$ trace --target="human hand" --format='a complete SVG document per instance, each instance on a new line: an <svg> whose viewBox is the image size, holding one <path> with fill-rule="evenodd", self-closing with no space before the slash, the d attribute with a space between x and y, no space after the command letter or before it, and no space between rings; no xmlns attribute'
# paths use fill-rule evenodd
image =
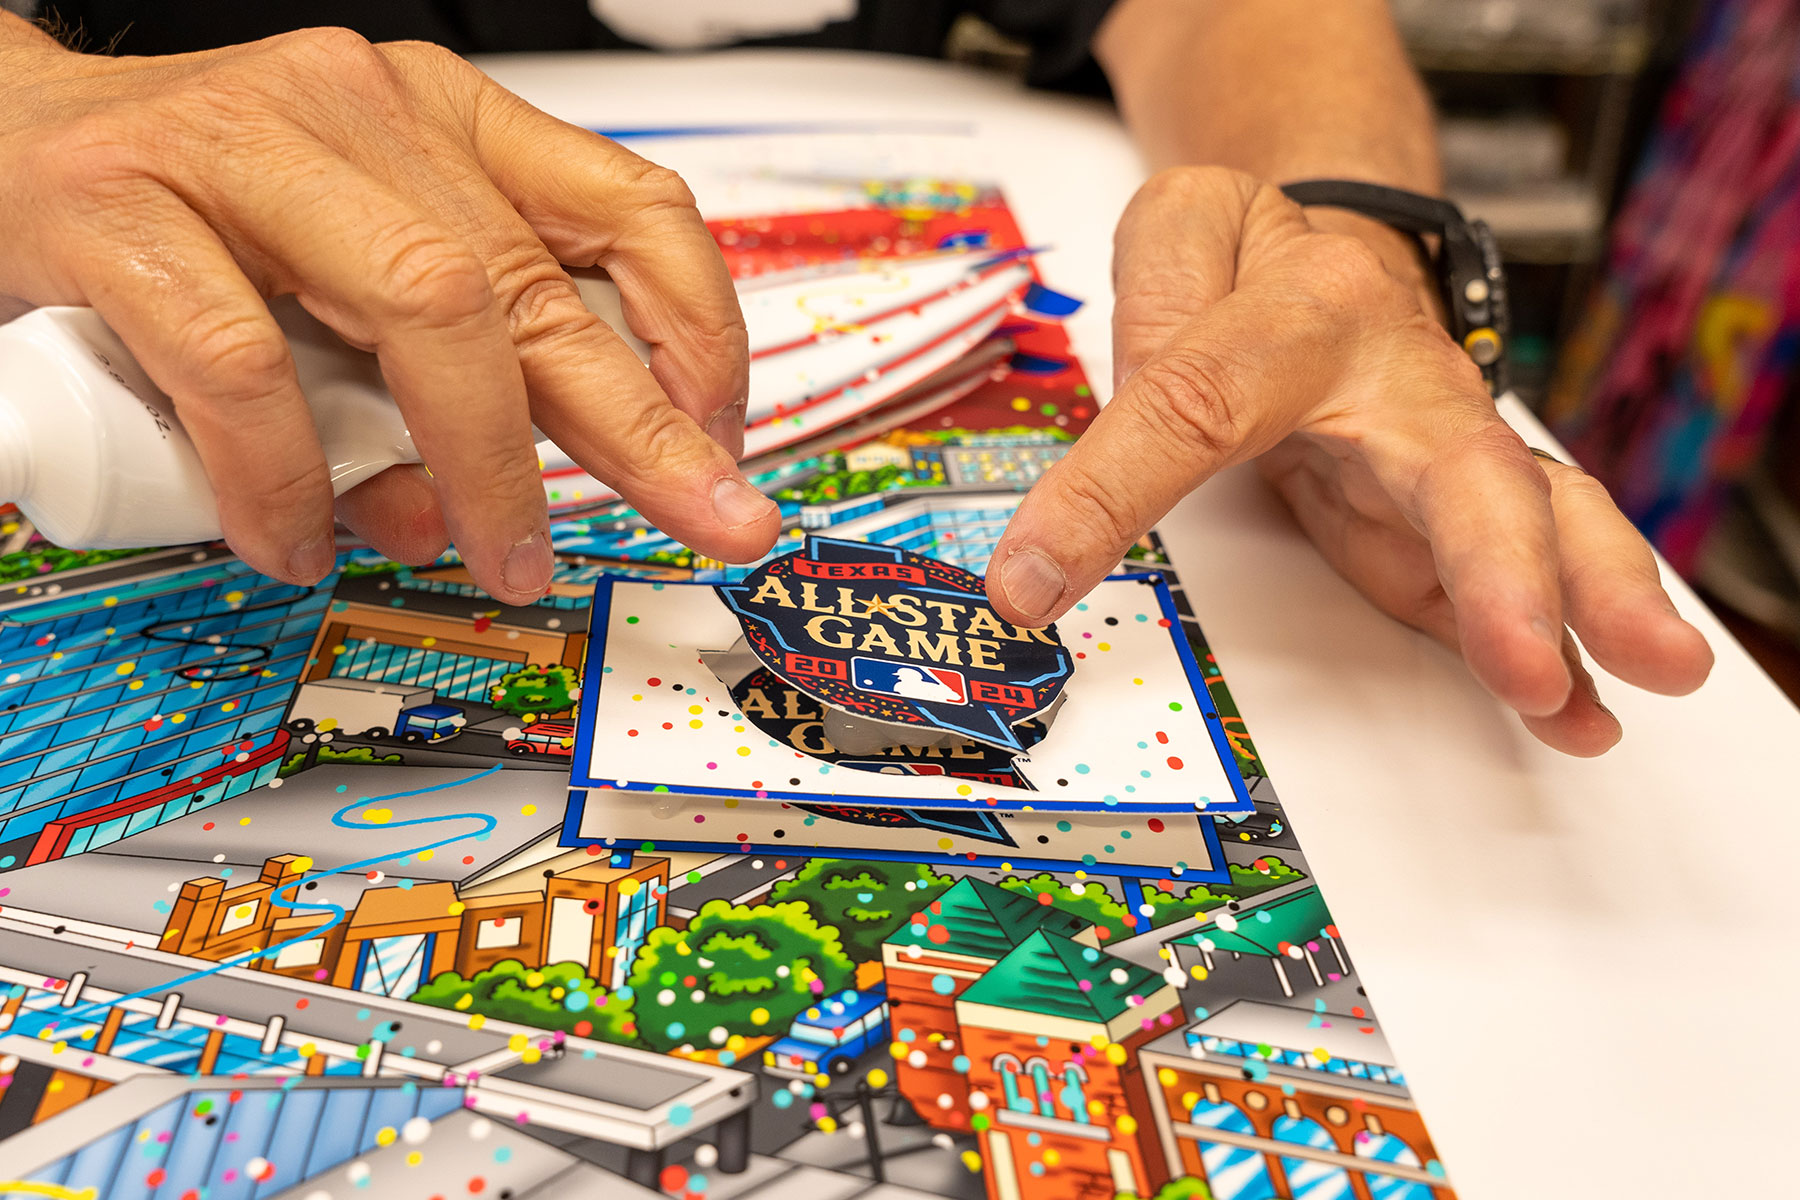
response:
<svg viewBox="0 0 1800 1200"><path fill-rule="evenodd" d="M527 603L544 593L553 567L532 423L664 530L707 555L739 562L765 553L778 531L779 511L738 472L748 360L744 328L725 265L679 178L605 139L545 116L443 48L411 42L376 46L345 30L309 30L223 50L157 59L75 55L19 19L0 13L0 297L95 307L174 402L214 485L226 540L256 569L291 582L315 583L333 563L333 503L324 456L267 298L290 293L343 338L376 353L427 467L388 470L337 500L336 513L379 549L402 561L429 561L453 537L475 581L501 601ZM584 306L560 264L604 266L620 286L630 327L653 347L650 371Z"/></svg>
<svg viewBox="0 0 1800 1200"><path fill-rule="evenodd" d="M1620 725L1598 699L1574 636L1600 666L1626 682L1665 694L1685 694L1704 682L1713 656L1701 634L1677 615L1646 544L1596 481L1575 467L1538 459L1499 417L1475 366L1364 241L1319 230L1275 188L1223 168L1177 168L1152 178L1129 206L1116 234L1114 331L1117 392L1082 440L1029 492L996 549L989 573L990 595L1007 618L1036 626L1056 618L1118 564L1127 547L1188 492L1225 467L1254 457L1331 564L1382 610L1461 653L1473 674L1544 742L1570 754L1599 755L1619 740Z"/></svg>

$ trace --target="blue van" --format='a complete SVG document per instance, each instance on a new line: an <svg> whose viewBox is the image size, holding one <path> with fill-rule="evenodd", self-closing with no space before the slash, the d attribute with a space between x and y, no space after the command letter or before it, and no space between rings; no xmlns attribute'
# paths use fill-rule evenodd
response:
<svg viewBox="0 0 1800 1200"><path fill-rule="evenodd" d="M858 1057L889 1040L890 1014L884 987L878 986L866 991L846 990L827 998L795 1018L787 1034L773 1043L764 1051L764 1066L771 1074L808 1080L820 1074L844 1075L849 1071Z"/></svg>

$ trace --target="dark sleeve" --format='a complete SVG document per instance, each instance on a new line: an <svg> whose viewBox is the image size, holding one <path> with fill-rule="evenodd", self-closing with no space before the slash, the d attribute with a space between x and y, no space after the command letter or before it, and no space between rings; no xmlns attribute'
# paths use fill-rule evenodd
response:
<svg viewBox="0 0 1800 1200"><path fill-rule="evenodd" d="M1087 91L1105 91L1104 78L1091 52L1092 39L1116 0L972 0L968 7L1001 33L1030 45L1031 57L1028 79L1033 85Z"/></svg>

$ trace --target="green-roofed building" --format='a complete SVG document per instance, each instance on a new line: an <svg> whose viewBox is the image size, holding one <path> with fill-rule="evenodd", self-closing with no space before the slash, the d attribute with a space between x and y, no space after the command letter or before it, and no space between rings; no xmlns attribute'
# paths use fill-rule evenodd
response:
<svg viewBox="0 0 1800 1200"><path fill-rule="evenodd" d="M967 1076L953 1065L961 1053L954 1005L961 991L980 979L1028 937L1040 930L1094 948L1099 938L1090 922L1029 895L964 877L884 941L882 959L896 1037L911 1034L909 1053L897 1061L896 1083L926 1121L936 1128L965 1132L970 1129Z"/></svg>
<svg viewBox="0 0 1800 1200"><path fill-rule="evenodd" d="M1318 987L1325 983L1317 953L1329 949L1328 967L1334 958L1339 976L1350 972L1335 926L1317 886L1308 886L1285 893L1270 901L1232 913L1219 909L1203 914L1195 931L1171 939L1169 947L1197 947L1203 964L1211 970L1215 954L1250 955L1268 959L1284 996L1295 994L1287 968L1296 963L1303 964Z"/></svg>
<svg viewBox="0 0 1800 1200"><path fill-rule="evenodd" d="M959 1023L993 1026L1002 1011L1030 1015L1043 1035L1066 1041L1088 1041L1101 1032L1109 1043L1120 1041L1145 1018L1144 1008L1152 995L1166 993L1167 1004L1151 1009L1151 1014L1167 1011L1174 1003L1174 993L1158 972L1105 955L1100 949L1040 929L1022 940L1017 947L959 996L957 1006Z"/></svg>
<svg viewBox="0 0 1800 1200"><path fill-rule="evenodd" d="M1039 901L1036 896L964 877L889 937L884 944L884 964L891 967L914 946L935 956L951 956L970 960L978 971L1002 958L1034 931L1042 929L1064 937L1099 943L1091 924L1078 916Z"/></svg>
<svg viewBox="0 0 1800 1200"><path fill-rule="evenodd" d="M999 1194L1075 1198L1127 1193L1149 1196L1170 1176L1155 1131L1153 1112L1136 1051L1157 1037L1179 1027L1177 991L1159 972L1113 957L1094 947L1038 928L958 996L955 1011L983 1155ZM1047 1161L1053 1151L1056 1165L1054 1189L1029 1174L1031 1163Z"/></svg>

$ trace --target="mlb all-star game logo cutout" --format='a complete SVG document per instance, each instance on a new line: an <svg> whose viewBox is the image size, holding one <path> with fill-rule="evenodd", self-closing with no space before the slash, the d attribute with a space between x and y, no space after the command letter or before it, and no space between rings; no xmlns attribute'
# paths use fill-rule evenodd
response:
<svg viewBox="0 0 1800 1200"><path fill-rule="evenodd" d="M1072 672L1073 659L1054 629L1027 629L1001 620L988 603L981 578L965 570L893 547L813 537L801 550L766 563L739 584L720 586L719 592L740 621L748 647L765 666L806 694L859 720L894 727L894 744L917 743L928 737L964 737L1017 754L1026 748L1016 726L1046 712L1059 697Z"/></svg>

